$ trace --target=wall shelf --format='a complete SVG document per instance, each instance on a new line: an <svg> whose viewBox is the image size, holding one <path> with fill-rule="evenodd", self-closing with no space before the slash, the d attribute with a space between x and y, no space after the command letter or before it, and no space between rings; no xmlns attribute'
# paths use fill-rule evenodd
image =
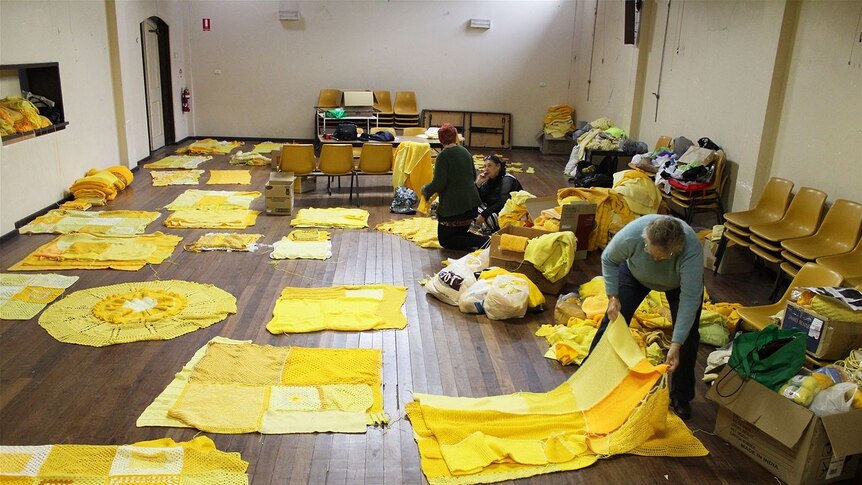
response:
<svg viewBox="0 0 862 485"><path fill-rule="evenodd" d="M40 109L40 114L49 118L54 123L50 126L26 132L7 135L1 138L4 145L44 135L65 129L68 124L65 117L59 67L59 62L46 62L44 63L16 64L0 65L0 71L6 71L10 77L17 75L19 87L19 93L4 93L4 95L13 94L19 96L25 91L42 96L54 102L54 107L49 110Z"/></svg>

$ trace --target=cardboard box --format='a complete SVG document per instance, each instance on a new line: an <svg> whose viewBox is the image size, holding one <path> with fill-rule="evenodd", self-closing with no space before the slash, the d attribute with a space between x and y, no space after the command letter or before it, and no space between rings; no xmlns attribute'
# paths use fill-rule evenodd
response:
<svg viewBox="0 0 862 485"><path fill-rule="evenodd" d="M851 350L862 347L862 325L856 323L831 320L793 302L788 301L781 327L787 329L799 329L807 334L806 347L809 354L818 359L831 360L836 360L845 358Z"/></svg>
<svg viewBox="0 0 862 485"><path fill-rule="evenodd" d="M343 90L343 107L373 107L374 103L374 96L372 91L366 90Z"/></svg>
<svg viewBox="0 0 862 485"><path fill-rule="evenodd" d="M294 188L295 178L292 172L271 172L270 178L264 190L265 200L265 211L267 215L291 215L294 198Z"/></svg>
<svg viewBox="0 0 862 485"><path fill-rule="evenodd" d="M548 233L548 231L530 228L512 226L508 226L492 234L490 244L490 266L497 266L512 272L522 273L534 283L544 293L558 295L567 282L567 276L556 282L550 282L546 277L529 262L523 260L524 253L505 251L500 248L500 239L503 234L509 234L531 238L537 237Z"/></svg>
<svg viewBox="0 0 862 485"><path fill-rule="evenodd" d="M789 485L809 484L818 485L854 477L862 452L862 440L859 435L862 428L862 409L820 418L812 412L753 380L744 381L739 374L727 366L706 396L720 405L715 426L715 433Z"/></svg>
<svg viewBox="0 0 862 485"><path fill-rule="evenodd" d="M749 249L740 246L731 241L728 241L721 263L716 274L725 274L748 273L753 271L754 267L754 256ZM716 257L719 241L713 241L709 239L705 239L703 248L704 262L705 269L712 271L715 265Z"/></svg>
<svg viewBox="0 0 862 485"><path fill-rule="evenodd" d="M595 227L595 221L596 205L583 201L576 201L562 206L560 225L560 230L574 232L577 239L577 244L575 260L585 259L588 254L587 249L590 235ZM525 205L531 219L535 220L544 210L558 206L556 197L538 197L526 200Z"/></svg>

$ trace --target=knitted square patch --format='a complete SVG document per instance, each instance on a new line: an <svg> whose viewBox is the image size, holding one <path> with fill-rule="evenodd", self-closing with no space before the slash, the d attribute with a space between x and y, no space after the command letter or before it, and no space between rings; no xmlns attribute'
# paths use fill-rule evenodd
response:
<svg viewBox="0 0 862 485"><path fill-rule="evenodd" d="M190 382L225 383L240 384L250 386L263 386L279 384L285 360L290 352L290 347L259 346L250 344L233 345L229 344L209 343L206 354L195 367L190 378Z"/></svg>

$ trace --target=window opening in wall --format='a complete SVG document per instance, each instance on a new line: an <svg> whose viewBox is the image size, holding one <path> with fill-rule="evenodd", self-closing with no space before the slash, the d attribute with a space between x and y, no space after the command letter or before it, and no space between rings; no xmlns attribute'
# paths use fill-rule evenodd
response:
<svg viewBox="0 0 862 485"><path fill-rule="evenodd" d="M64 129L68 124L65 117L60 77L59 64L55 62L26 64L0 65L0 132L3 144L7 144L42 135Z"/></svg>

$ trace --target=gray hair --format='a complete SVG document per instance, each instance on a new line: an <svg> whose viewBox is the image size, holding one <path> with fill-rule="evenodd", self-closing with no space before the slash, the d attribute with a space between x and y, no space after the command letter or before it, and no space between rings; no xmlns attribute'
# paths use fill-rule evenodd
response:
<svg viewBox="0 0 862 485"><path fill-rule="evenodd" d="M682 223L674 217L670 216L659 216L648 224L644 229L642 235L645 241L652 246L660 247L671 253L679 253L685 246L686 235Z"/></svg>

